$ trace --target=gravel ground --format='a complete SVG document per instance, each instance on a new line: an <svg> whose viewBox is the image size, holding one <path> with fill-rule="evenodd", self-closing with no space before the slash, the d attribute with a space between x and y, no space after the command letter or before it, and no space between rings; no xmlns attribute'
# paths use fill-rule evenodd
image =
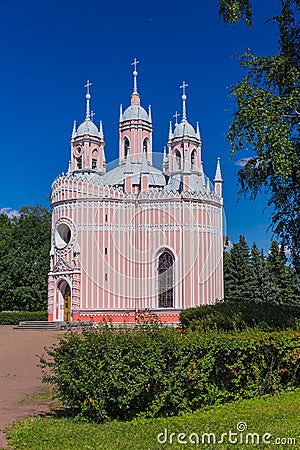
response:
<svg viewBox="0 0 300 450"><path fill-rule="evenodd" d="M17 420L23 419L30 416L35 416L49 411L49 403L46 401L30 401L30 396L37 394L43 385L41 381L41 370L37 365L39 361L38 355L44 354L44 346L48 347L55 343L58 337L63 332L51 331L17 330L9 326L0 326L0 448L9 448L6 441L3 431L6 426Z"/></svg>

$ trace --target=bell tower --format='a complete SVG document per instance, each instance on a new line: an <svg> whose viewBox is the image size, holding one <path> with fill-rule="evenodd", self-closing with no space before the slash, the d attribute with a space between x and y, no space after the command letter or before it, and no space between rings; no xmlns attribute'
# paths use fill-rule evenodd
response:
<svg viewBox="0 0 300 450"><path fill-rule="evenodd" d="M171 122L170 125L168 142L169 156L169 168L168 173L171 174L179 173L184 174L197 173L201 172L201 147L202 145L198 123L195 131L192 125L187 121L186 104L186 88L188 85L184 80L180 87L183 91L182 96L182 119L180 123L178 123L178 118L180 114L176 113L174 116L176 121L174 131L173 131Z"/></svg>
<svg viewBox="0 0 300 450"><path fill-rule="evenodd" d="M121 104L120 108L119 131L119 165L123 164L127 162L136 163L142 163L144 157L149 164L152 165L152 129L151 107L148 108L148 112L141 106L140 97L137 87L137 64L140 62L135 59L132 64L134 66L133 77L134 86L133 87L133 92L131 96L131 105L123 112Z"/></svg>
<svg viewBox="0 0 300 450"><path fill-rule="evenodd" d="M90 87L92 83L88 80L85 86L87 90L86 95L86 117L83 123L76 129L76 121L74 121L71 142L71 158L70 171L90 171L104 174L106 166L104 149L105 143L104 139L102 121L100 121L99 131L91 118L94 114L90 112L90 101L91 97L90 92Z"/></svg>

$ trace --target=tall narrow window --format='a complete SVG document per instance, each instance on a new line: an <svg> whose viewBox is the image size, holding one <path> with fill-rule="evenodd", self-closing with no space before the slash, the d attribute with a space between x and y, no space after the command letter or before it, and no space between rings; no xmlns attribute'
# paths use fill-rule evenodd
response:
<svg viewBox="0 0 300 450"><path fill-rule="evenodd" d="M175 151L175 156L176 170L181 170L182 165L181 162L181 154L179 150L177 148Z"/></svg>
<svg viewBox="0 0 300 450"><path fill-rule="evenodd" d="M82 157L81 156L77 158L77 169L81 170L82 168Z"/></svg>
<svg viewBox="0 0 300 450"><path fill-rule="evenodd" d="M195 148L192 152L191 157L191 168L192 170L196 170L197 168L197 156Z"/></svg>
<svg viewBox="0 0 300 450"><path fill-rule="evenodd" d="M130 145L129 141L127 137L125 137L124 142L124 158L126 159L129 154L130 150Z"/></svg>
<svg viewBox="0 0 300 450"><path fill-rule="evenodd" d="M94 150L92 154L92 169L94 169L94 171L97 167L98 158L98 154L97 150Z"/></svg>
<svg viewBox="0 0 300 450"><path fill-rule="evenodd" d="M158 262L158 293L159 291L158 300L158 306L161 308L167 307L168 308L174 307L174 258L169 252L165 251L160 256Z"/></svg>
<svg viewBox="0 0 300 450"><path fill-rule="evenodd" d="M146 153L147 156L148 148L148 140L146 137L143 142L143 152Z"/></svg>

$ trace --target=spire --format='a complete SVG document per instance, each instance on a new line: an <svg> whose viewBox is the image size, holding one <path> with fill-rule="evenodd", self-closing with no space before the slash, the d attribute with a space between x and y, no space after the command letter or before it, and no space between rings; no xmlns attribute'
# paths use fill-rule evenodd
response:
<svg viewBox="0 0 300 450"><path fill-rule="evenodd" d="M134 77L134 85L133 94L138 94L137 87L137 77L138 73L136 69L137 68L137 64L140 62L135 59L137 58L134 58L134 60L132 64L134 67L133 75Z"/></svg>
<svg viewBox="0 0 300 450"><path fill-rule="evenodd" d="M123 121L122 120L122 117L123 113L122 104L120 104L120 111L119 122Z"/></svg>
<svg viewBox="0 0 300 450"><path fill-rule="evenodd" d="M201 140L200 131L199 126L199 122L197 122L196 125L196 134L198 139Z"/></svg>
<svg viewBox="0 0 300 450"><path fill-rule="evenodd" d="M151 109L151 105L149 105L148 108L148 114L150 122L152 122L152 116Z"/></svg>
<svg viewBox="0 0 300 450"><path fill-rule="evenodd" d="M216 171L215 175L214 182L223 182L222 176L221 173L220 161L220 157L218 157Z"/></svg>
<svg viewBox="0 0 300 450"><path fill-rule="evenodd" d="M103 127L102 121L100 120L99 130L99 134L101 138L104 138Z"/></svg>
<svg viewBox="0 0 300 450"><path fill-rule="evenodd" d="M169 132L169 140L173 138L172 123L172 121L170 121Z"/></svg>
<svg viewBox="0 0 300 450"><path fill-rule="evenodd" d="M135 57L134 60L132 63L132 64L134 67L133 75L134 79L133 82L134 80L133 92L131 96L131 104L134 105L139 105L140 103L140 97L138 93L137 86L137 77L138 73L136 69L138 62Z"/></svg>
<svg viewBox="0 0 300 450"><path fill-rule="evenodd" d="M89 90L89 89L92 84L88 79L87 82L85 86L87 88L86 99L86 120L90 120L90 100L91 96Z"/></svg>
<svg viewBox="0 0 300 450"><path fill-rule="evenodd" d="M210 185L210 181L208 177L207 176L206 183L206 192L209 193L211 192Z"/></svg>
<svg viewBox="0 0 300 450"><path fill-rule="evenodd" d="M166 147L167 146L164 146L163 161L164 163L167 162Z"/></svg>
<svg viewBox="0 0 300 450"><path fill-rule="evenodd" d="M183 81L182 85L179 87L183 90L182 99L183 104L182 109L182 121L186 121L187 120L186 113L186 101L187 97L186 95L185 88L188 87L188 84L185 83L185 81Z"/></svg>
<svg viewBox="0 0 300 450"><path fill-rule="evenodd" d="M72 137L73 139L76 135L76 120L74 120L72 133Z"/></svg>
<svg viewBox="0 0 300 450"><path fill-rule="evenodd" d="M163 159L162 166L164 174L165 173L167 172L168 166L168 159L166 151L166 146L164 146Z"/></svg>

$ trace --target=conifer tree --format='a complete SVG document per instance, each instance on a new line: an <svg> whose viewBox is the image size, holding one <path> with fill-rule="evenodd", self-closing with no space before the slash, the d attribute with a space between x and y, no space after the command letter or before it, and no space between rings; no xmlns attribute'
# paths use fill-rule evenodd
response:
<svg viewBox="0 0 300 450"><path fill-rule="evenodd" d="M244 236L241 235L237 244L233 244L229 257L226 257L225 265L225 300L235 302L248 300L251 295L251 277L250 254L250 250L248 245L245 240Z"/></svg>
<svg viewBox="0 0 300 450"><path fill-rule="evenodd" d="M267 258L267 266L273 282L276 286L278 290L278 295L277 302L280 304L288 304L295 303L294 289L293 282L293 278L291 270L286 266L287 260L283 246L279 246L279 245L276 241L272 241L268 257Z"/></svg>
<svg viewBox="0 0 300 450"><path fill-rule="evenodd" d="M267 268L266 262L263 250L259 251L259 249L254 241L251 251L251 286L252 290L251 295L251 300L256 303L277 303L278 295L278 290L272 280Z"/></svg>

